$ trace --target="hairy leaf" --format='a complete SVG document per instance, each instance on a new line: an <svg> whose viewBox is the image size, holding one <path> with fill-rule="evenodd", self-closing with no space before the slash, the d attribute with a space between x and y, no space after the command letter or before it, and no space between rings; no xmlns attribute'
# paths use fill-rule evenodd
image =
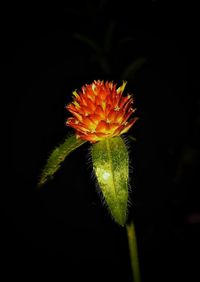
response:
<svg viewBox="0 0 200 282"><path fill-rule="evenodd" d="M104 197L112 216L118 224L124 226L126 222L127 207L128 195L128 186L129 162L127 149L122 138L120 137L116 137L112 138L107 138L97 143L92 146L92 158L95 174L97 178L99 185Z"/></svg>
<svg viewBox="0 0 200 282"><path fill-rule="evenodd" d="M44 168L41 174L40 179L38 183L38 187L42 186L46 181L54 175L56 171L60 168L61 164L70 153L80 146L86 142L85 140L77 139L75 135L74 135L67 137L64 142L54 149L50 155Z"/></svg>

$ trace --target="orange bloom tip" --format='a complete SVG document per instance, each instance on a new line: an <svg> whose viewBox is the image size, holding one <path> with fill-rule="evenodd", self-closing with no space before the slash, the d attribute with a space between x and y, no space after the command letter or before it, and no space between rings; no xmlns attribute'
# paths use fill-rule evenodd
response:
<svg viewBox="0 0 200 282"><path fill-rule="evenodd" d="M127 83L127 81L123 81L121 86L119 87L118 88L116 92L119 94L121 92L122 94L124 90Z"/></svg>
<svg viewBox="0 0 200 282"><path fill-rule="evenodd" d="M108 137L118 136L127 132L131 128L138 118L135 117L131 119L132 114L137 110L131 106L135 103L134 102L132 95L122 96L123 93L126 86L127 82L123 81L121 86L117 88L115 83L111 82L98 80L94 80L94 83L84 85L81 89L81 91L73 90L73 102L64 107L74 116L67 118L66 125L71 127L75 130L77 138L79 138L94 143Z"/></svg>

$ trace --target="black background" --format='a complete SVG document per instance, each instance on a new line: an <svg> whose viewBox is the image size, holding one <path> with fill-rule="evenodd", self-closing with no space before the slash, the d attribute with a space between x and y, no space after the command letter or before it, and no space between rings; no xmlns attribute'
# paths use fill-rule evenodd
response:
<svg viewBox="0 0 200 282"><path fill-rule="evenodd" d="M196 8L182 3L177 7L168 1L124 1L117 3L113 1L82 1L69 2L61 6L54 4L42 5L18 3L9 7L3 30L5 37L6 47L5 66L8 70L10 97L14 106L13 117L13 171L9 173L12 184L6 190L6 195L3 201L2 255L3 259L2 269L8 279L13 276L22 280L53 278L54 281L131 281L131 276L125 230L114 223L103 206L91 176L91 168L88 161L89 145L84 145L70 155L52 181L47 184L39 192L35 187L41 170L50 151L61 142L69 131L65 126L65 120L69 115L63 107L71 100L71 92L86 83L90 83L95 79L113 80L120 84L126 67L138 59L144 58L145 62L134 72L128 74L127 92L134 93L139 121L129 132L138 140L129 144L133 170L131 176L132 196L132 206L129 211L129 219L134 219L136 227L141 268L142 281L197 281L197 265L199 216L199 199L197 193L199 185L198 171L199 143L199 77L198 14ZM101 51L97 52L82 40L77 39L77 34L89 39L97 44ZM107 41L107 51L102 51Z"/></svg>

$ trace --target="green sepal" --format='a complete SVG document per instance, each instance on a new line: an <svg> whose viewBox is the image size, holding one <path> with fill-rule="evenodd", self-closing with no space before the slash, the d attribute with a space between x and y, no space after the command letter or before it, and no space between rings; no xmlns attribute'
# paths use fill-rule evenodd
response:
<svg viewBox="0 0 200 282"><path fill-rule="evenodd" d="M92 157L93 165L96 177L101 190L111 214L115 221L123 227L126 223L127 210L128 194L128 185L129 167L129 163L128 152L123 140L121 137L114 137L112 138L107 138L92 145Z"/></svg>
<svg viewBox="0 0 200 282"><path fill-rule="evenodd" d="M86 142L85 140L77 139L75 135L73 135L67 137L64 142L54 149L50 155L44 168L42 172L37 186L40 187L55 174L56 171L60 168L61 164L70 153L80 146Z"/></svg>

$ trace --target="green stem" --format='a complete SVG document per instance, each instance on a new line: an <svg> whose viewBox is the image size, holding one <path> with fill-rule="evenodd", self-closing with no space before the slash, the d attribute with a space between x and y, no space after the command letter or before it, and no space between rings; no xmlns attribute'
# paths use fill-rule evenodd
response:
<svg viewBox="0 0 200 282"><path fill-rule="evenodd" d="M137 244L136 235L135 229L133 221L131 221L131 223L126 225L127 234L129 247L130 257L131 263L132 273L134 280L134 282L141 282L140 275L139 263L138 256Z"/></svg>

